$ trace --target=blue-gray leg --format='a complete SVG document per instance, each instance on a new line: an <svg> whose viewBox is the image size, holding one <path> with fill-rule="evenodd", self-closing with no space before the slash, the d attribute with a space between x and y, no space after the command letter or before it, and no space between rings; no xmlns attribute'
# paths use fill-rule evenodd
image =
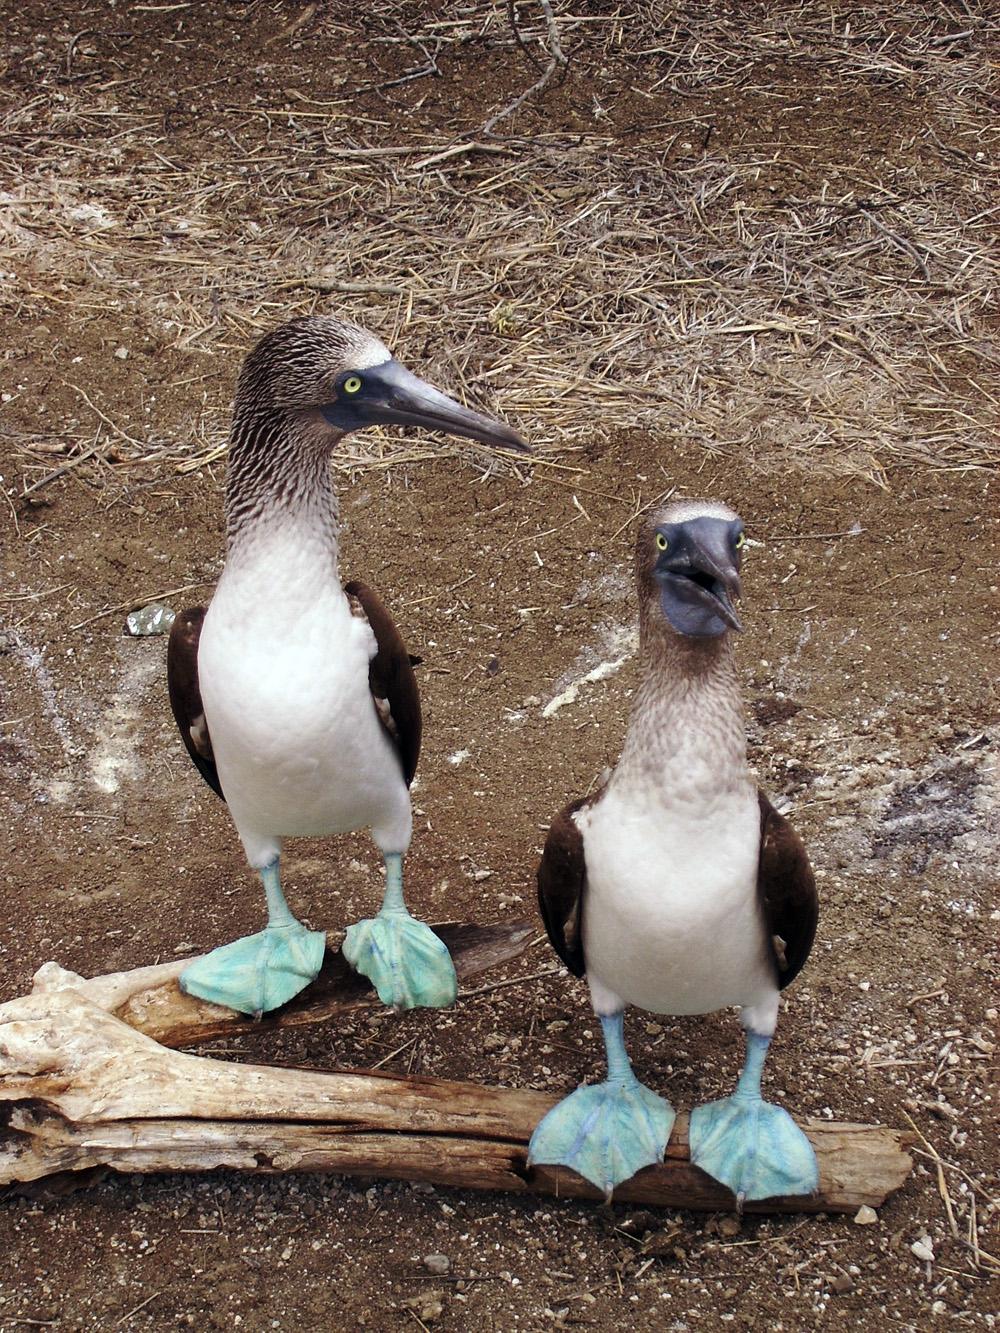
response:
<svg viewBox="0 0 1000 1333"><path fill-rule="evenodd" d="M623 1013L600 1017L607 1055L608 1077L603 1083L582 1086L550 1110L536 1128L529 1143L528 1164L563 1165L575 1171L600 1189L609 1201L615 1187L631 1177L641 1168L662 1161L676 1114L667 1101L640 1083L634 1074L623 1041Z"/></svg>
<svg viewBox="0 0 1000 1333"><path fill-rule="evenodd" d="M419 1007L444 1007L453 1003L457 994L457 978L447 946L427 925L414 919L406 908L403 893L402 854L385 854L386 884L383 902L377 917L358 922L347 930L342 947L344 956L353 967L372 981L382 1002L399 1011Z"/></svg>
<svg viewBox="0 0 1000 1333"><path fill-rule="evenodd" d="M784 1109L764 1101L761 1094L761 1074L771 1038L748 1031L746 1059L735 1092L729 1097L695 1109L691 1115L689 1135L691 1161L733 1191L739 1202L782 1196L815 1193L819 1185L818 1166L810 1141Z"/></svg>
<svg viewBox="0 0 1000 1333"><path fill-rule="evenodd" d="M259 1016L286 1003L319 974L325 950L324 932L310 931L291 914L280 884L278 858L260 871L268 904L268 924L265 930L217 949L191 963L179 978L180 989L186 993L238 1011Z"/></svg>

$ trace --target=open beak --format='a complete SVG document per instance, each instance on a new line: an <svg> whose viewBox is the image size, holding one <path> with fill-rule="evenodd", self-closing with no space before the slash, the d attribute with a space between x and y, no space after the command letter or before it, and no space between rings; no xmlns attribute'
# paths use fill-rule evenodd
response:
<svg viewBox="0 0 1000 1333"><path fill-rule="evenodd" d="M366 389L363 398L356 405L357 414L368 423L417 426L479 441L486 444L523 453L530 453L529 447L519 434L501 422L468 409L413 374L394 358L364 371Z"/></svg>
<svg viewBox="0 0 1000 1333"><path fill-rule="evenodd" d="M683 525L684 540L675 544L657 560L655 573L661 585L665 611L676 627L687 633L707 633L722 632L722 625L740 633L743 627L732 602L741 596L741 581L729 542L728 524L715 520L698 519ZM715 621L722 622L716 631L710 628Z"/></svg>
<svg viewBox="0 0 1000 1333"><path fill-rule="evenodd" d="M728 576L723 572L709 573L705 571L699 571L688 576L687 598L699 602L725 623L729 628L742 633L743 626L736 612L732 598L739 598L740 584L738 575Z"/></svg>

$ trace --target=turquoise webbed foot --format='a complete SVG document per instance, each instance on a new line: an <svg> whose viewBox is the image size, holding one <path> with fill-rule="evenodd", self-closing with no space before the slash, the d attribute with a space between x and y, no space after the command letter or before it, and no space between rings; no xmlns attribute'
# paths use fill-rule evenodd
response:
<svg viewBox="0 0 1000 1333"><path fill-rule="evenodd" d="M269 923L265 930L216 949L191 963L179 976L180 989L185 993L237 1011L258 1016L288 1002L317 976L321 968L325 950L325 933L309 930L296 919L289 909L280 886L279 864L276 860L261 870L269 911Z"/></svg>
<svg viewBox="0 0 1000 1333"><path fill-rule="evenodd" d="M691 1113L689 1135L690 1154L692 1162L734 1192L739 1203L779 1196L812 1194L819 1189L818 1160L808 1139L785 1109L764 1101L760 1094L760 1072L770 1039L749 1033L746 1063L736 1091L729 1097L697 1108Z"/></svg>
<svg viewBox="0 0 1000 1333"><path fill-rule="evenodd" d="M426 925L404 912L380 912L378 916L353 924L346 933L342 948L345 959L373 983L381 1001L399 1011L420 1007L444 1007L453 1003L457 995L457 977L448 949L440 938Z"/></svg>
<svg viewBox="0 0 1000 1333"><path fill-rule="evenodd" d="M325 933L309 930L299 922L285 925L269 925L265 930L216 949L189 965L180 976L179 985L184 993L248 1014L259 1015L279 1007L292 998L317 976L322 965L325 948Z"/></svg>
<svg viewBox="0 0 1000 1333"><path fill-rule="evenodd" d="M402 856L386 854L386 889L382 908L377 916L354 924L347 930L342 948L345 959L372 982L383 1003L399 1011L420 1007L447 1007L457 998L457 977L447 946L426 924L413 918L405 907L402 888Z"/></svg>
<svg viewBox="0 0 1000 1333"><path fill-rule="evenodd" d="M614 1189L644 1167L662 1161L676 1113L666 1101L635 1079L631 1086L608 1082L580 1087L553 1108L536 1127L529 1144L528 1164L563 1165L575 1171L600 1189L608 1200Z"/></svg>
<svg viewBox="0 0 1000 1333"><path fill-rule="evenodd" d="M625 1053L622 1035L622 1014L601 1019L608 1053L609 1077L604 1083L580 1087L549 1111L533 1132L528 1148L528 1164L563 1165L575 1171L600 1189L609 1201L615 1187L632 1177L639 1169L662 1161L676 1114L668 1102L636 1079Z"/></svg>

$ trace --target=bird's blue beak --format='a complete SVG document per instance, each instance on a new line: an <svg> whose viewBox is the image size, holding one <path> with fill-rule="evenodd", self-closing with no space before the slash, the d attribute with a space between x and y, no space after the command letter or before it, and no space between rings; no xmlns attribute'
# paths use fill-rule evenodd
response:
<svg viewBox="0 0 1000 1333"><path fill-rule="evenodd" d="M501 422L466 408L415 375L393 358L381 364L360 370L352 378L360 382L360 387L349 397L341 390L336 401L320 409L327 421L343 430L353 430L369 424L386 424L414 426L476 440L486 444L523 453L530 452L529 447L519 434Z"/></svg>

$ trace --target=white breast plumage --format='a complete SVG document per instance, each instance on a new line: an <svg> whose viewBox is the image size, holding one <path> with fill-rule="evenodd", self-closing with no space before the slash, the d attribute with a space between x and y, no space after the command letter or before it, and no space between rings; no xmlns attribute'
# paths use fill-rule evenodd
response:
<svg viewBox="0 0 1000 1333"><path fill-rule="evenodd" d="M251 567L228 568L207 614L199 648L199 675L206 717L222 786L235 822L253 861L255 839L332 833L390 822L409 824L409 800L398 757L378 718L368 684L368 669L377 645L367 621L352 614L338 579L308 570L308 553L282 551L280 560L257 559ZM267 568L282 569L281 595L267 597ZM295 559L300 579L288 579L289 560ZM409 828L400 835L405 847Z"/></svg>
<svg viewBox="0 0 1000 1333"><path fill-rule="evenodd" d="M583 923L585 956L590 980L627 1002L660 1013L701 1013L736 1004L753 1004L775 989L756 894L760 821L755 791L748 783L719 793L712 802L690 800L613 784L599 801L576 818L584 839L587 885Z"/></svg>

